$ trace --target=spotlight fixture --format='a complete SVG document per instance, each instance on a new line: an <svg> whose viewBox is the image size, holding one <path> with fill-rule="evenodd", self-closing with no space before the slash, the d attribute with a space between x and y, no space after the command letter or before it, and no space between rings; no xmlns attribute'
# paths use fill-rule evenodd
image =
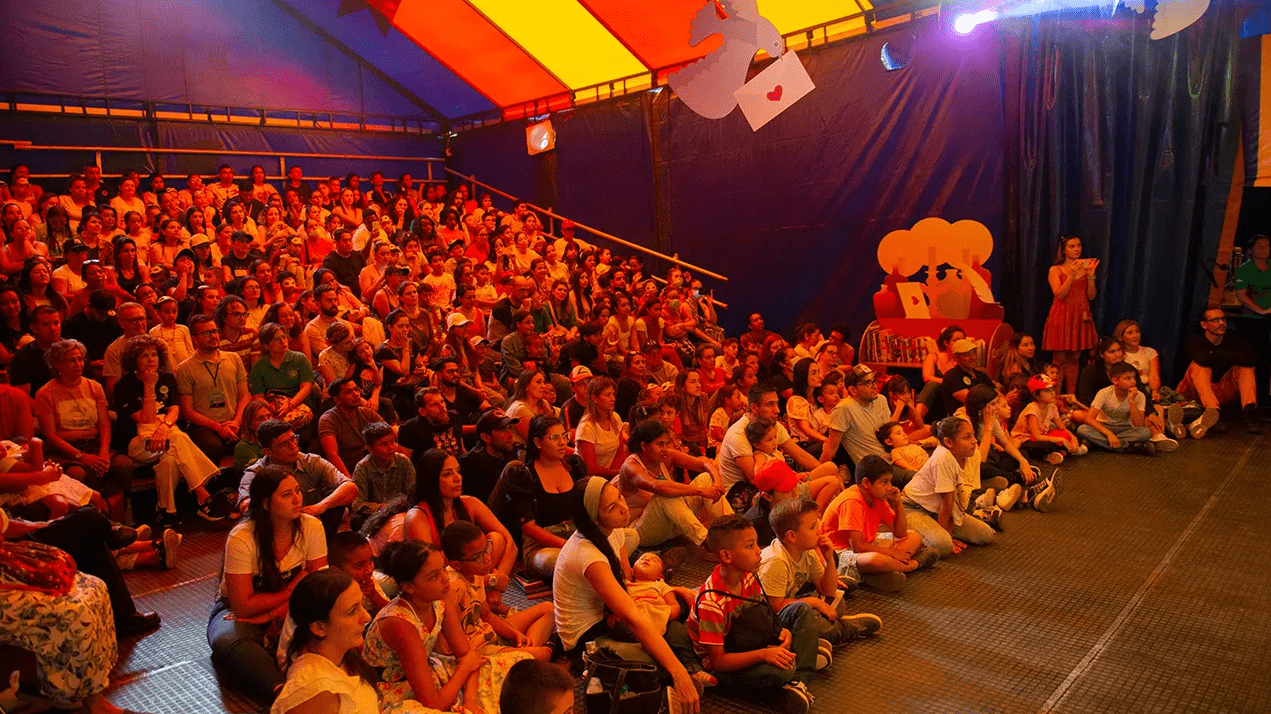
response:
<svg viewBox="0 0 1271 714"><path fill-rule="evenodd" d="M531 156L555 149L556 134L549 119L529 124L526 129L527 151Z"/></svg>

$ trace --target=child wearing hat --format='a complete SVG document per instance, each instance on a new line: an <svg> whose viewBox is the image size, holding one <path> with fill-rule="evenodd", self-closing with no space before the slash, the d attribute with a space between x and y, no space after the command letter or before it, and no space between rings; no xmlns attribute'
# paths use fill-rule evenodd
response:
<svg viewBox="0 0 1271 714"><path fill-rule="evenodd" d="M1089 448L1079 442L1076 436L1064 426L1059 413L1058 398L1054 383L1043 373L1029 378L1028 389L1034 400L1023 408L1017 419L1011 434L1016 441L1020 450L1031 458L1045 458L1051 465L1057 465L1063 461L1065 454L1080 455L1086 454Z"/></svg>

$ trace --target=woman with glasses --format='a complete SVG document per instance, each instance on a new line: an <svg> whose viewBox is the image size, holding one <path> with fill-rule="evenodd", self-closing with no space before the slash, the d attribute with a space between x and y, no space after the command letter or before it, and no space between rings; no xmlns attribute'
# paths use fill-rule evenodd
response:
<svg viewBox="0 0 1271 714"><path fill-rule="evenodd" d="M76 340L62 340L53 344L46 352L46 358L55 378L38 390L35 396L33 410L39 422L47 455L62 464L66 474L84 483L104 497L111 511L112 520L122 520L125 495L130 491L132 464L127 455L112 453L112 429L106 395L101 384L83 376L89 352L84 344Z"/></svg>
<svg viewBox="0 0 1271 714"><path fill-rule="evenodd" d="M447 525L457 521L470 521L479 527L487 536L492 567L488 585L491 592L501 594L506 588L517 557L517 550L511 535L505 526L481 500L462 494L463 483L457 459L439 449L430 449L415 460L416 474L414 505L406 514L403 527L403 537L441 546L441 536Z"/></svg>
<svg viewBox="0 0 1271 714"><path fill-rule="evenodd" d="M529 422L525 462L512 462L505 469L491 498L500 519L505 526L514 526L521 538L526 567L537 576L550 578L558 556L568 537L574 530L570 492L575 482L587 477L586 467L581 458L569 449L565 429L560 420L551 416L536 416Z"/></svg>

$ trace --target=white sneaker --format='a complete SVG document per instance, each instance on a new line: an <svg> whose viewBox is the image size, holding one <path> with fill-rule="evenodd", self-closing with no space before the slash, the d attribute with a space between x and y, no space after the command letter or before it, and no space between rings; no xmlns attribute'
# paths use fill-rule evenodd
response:
<svg viewBox="0 0 1271 714"><path fill-rule="evenodd" d="M817 657L814 669L818 671L825 669L832 663L833 657L831 644L828 640L822 639L818 639L817 644Z"/></svg>
<svg viewBox="0 0 1271 714"><path fill-rule="evenodd" d="M179 547L183 538L182 535L170 528L164 530L161 539L161 547L160 549L165 568L170 569L174 568L177 564Z"/></svg>
<svg viewBox="0 0 1271 714"><path fill-rule="evenodd" d="M988 488L976 500L975 505L979 508L989 508L996 503L997 492L992 488Z"/></svg>
<svg viewBox="0 0 1271 714"><path fill-rule="evenodd" d="M996 499L996 505L1004 511L1010 511L1016 504L1023 495L1023 487L1019 484L1014 484L999 493Z"/></svg>
<svg viewBox="0 0 1271 714"><path fill-rule="evenodd" d="M1087 454L1089 450L1088 445L1082 443L1074 450L1070 452L1070 455L1077 456L1082 456Z"/></svg>
<svg viewBox="0 0 1271 714"><path fill-rule="evenodd" d="M1153 436L1150 440L1155 443L1157 452L1171 452L1177 449L1179 445L1177 441L1162 433Z"/></svg>
<svg viewBox="0 0 1271 714"><path fill-rule="evenodd" d="M1166 409L1166 423L1167 429L1171 436L1176 439L1182 439L1187 437L1187 429L1183 423L1183 418L1184 411L1182 405L1176 403L1169 405Z"/></svg>
<svg viewBox="0 0 1271 714"><path fill-rule="evenodd" d="M1219 420L1220 414L1218 409L1210 408L1206 408L1200 417L1188 425L1188 429L1190 437L1196 439L1203 438L1208 432Z"/></svg>
<svg viewBox="0 0 1271 714"><path fill-rule="evenodd" d="M802 682L794 681L783 686L783 714L807 714L813 701L812 695Z"/></svg>

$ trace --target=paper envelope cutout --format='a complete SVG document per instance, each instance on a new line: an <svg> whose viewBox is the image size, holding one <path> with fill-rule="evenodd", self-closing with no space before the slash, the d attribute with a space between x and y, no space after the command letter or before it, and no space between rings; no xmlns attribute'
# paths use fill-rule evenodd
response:
<svg viewBox="0 0 1271 714"><path fill-rule="evenodd" d="M815 88L801 61L794 51L787 51L749 82L737 90L734 95L753 131L756 131Z"/></svg>
<svg viewBox="0 0 1271 714"><path fill-rule="evenodd" d="M930 319L930 312L921 283L911 282L897 283L895 287L900 296L905 313L906 318L915 319Z"/></svg>

